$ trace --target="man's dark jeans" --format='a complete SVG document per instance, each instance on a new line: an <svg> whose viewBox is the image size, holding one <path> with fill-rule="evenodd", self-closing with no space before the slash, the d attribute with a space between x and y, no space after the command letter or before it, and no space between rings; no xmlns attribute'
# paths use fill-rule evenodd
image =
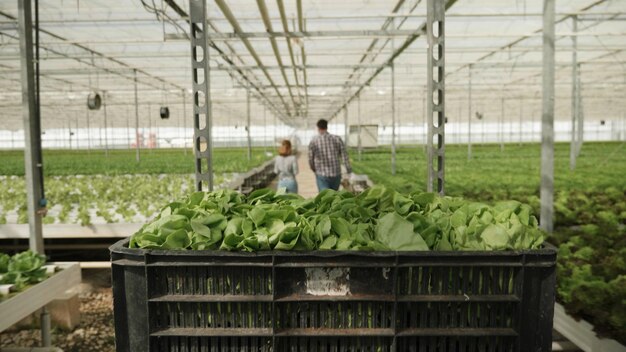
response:
<svg viewBox="0 0 626 352"><path fill-rule="evenodd" d="M316 175L316 181L318 188L320 192L326 189L329 189L338 190L341 182L341 175L328 177L319 175Z"/></svg>

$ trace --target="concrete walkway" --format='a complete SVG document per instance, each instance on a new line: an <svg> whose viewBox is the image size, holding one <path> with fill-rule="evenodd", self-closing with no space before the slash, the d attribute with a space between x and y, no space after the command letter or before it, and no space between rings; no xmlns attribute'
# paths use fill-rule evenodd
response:
<svg viewBox="0 0 626 352"><path fill-rule="evenodd" d="M318 193L317 185L316 184L315 175L310 168L308 164L308 154L305 152L300 152L297 158L299 173L296 178L298 185L298 193L302 196L306 198L315 197Z"/></svg>

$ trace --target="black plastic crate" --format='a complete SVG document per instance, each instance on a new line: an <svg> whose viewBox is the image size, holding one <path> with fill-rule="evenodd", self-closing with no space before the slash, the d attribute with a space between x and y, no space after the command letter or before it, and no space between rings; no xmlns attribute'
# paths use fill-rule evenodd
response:
<svg viewBox="0 0 626 352"><path fill-rule="evenodd" d="M502 351L520 352L550 351L555 290L555 271L556 253L553 247L529 251L487 252L343 252L336 251L292 252L159 251L127 248L128 239L117 242L111 248L115 322L117 351L173 351L188 352L221 351L383 351L457 352Z"/></svg>

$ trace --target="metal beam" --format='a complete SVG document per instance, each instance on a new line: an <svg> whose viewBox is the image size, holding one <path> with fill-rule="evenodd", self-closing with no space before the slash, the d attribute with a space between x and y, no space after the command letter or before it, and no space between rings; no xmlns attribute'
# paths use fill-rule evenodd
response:
<svg viewBox="0 0 626 352"><path fill-rule="evenodd" d="M117 59L110 57L106 56L106 55L80 44L72 42L65 38L61 36L44 29L39 29L40 32L59 40L64 44L70 45L81 49L91 54L110 61L125 67L130 68L134 68L129 65ZM153 76L149 74L143 70L137 68L138 72L146 76L165 84L171 85L177 88L182 88L170 82L168 82L157 76ZM13 16L0 10L0 15L10 19L16 19ZM132 80L132 78L127 77L123 76L127 79ZM58 51L57 54L62 55ZM106 68L102 68L102 69L106 71ZM51 48L46 50L52 50Z"/></svg>
<svg viewBox="0 0 626 352"><path fill-rule="evenodd" d="M137 74L135 69L134 71L134 84L135 118L135 132L136 154L136 163L140 162L140 154L139 121L139 106L138 102L137 81Z"/></svg>
<svg viewBox="0 0 626 352"><path fill-rule="evenodd" d="M102 92L103 103L102 101L104 120L104 129L105 149L105 157L108 157L109 152L108 147L108 136L107 115L107 96L106 91Z"/></svg>
<svg viewBox="0 0 626 352"><path fill-rule="evenodd" d="M243 33L243 31L230 9L224 0L214 0L224 15L229 21L234 30L236 34ZM261 60L247 38L241 36L241 40L256 62L260 66L264 66ZM288 106L283 97L280 93L276 87L275 89L276 93L285 109L287 116L291 117L291 112ZM272 78L269 74L267 70L262 70L269 83L274 86L276 86Z"/></svg>
<svg viewBox="0 0 626 352"><path fill-rule="evenodd" d="M207 185L208 191L213 191L213 172L212 109L210 85L210 71L208 42L209 32L206 27L207 21L207 9L206 0L189 0L190 34L192 78L193 102L194 134L195 168L195 184L197 192L203 190L203 182Z"/></svg>
<svg viewBox="0 0 626 352"><path fill-rule="evenodd" d="M358 159L360 161L362 161L362 151L361 130L361 99L360 95L358 96L357 97L357 116L358 132L357 139Z"/></svg>
<svg viewBox="0 0 626 352"><path fill-rule="evenodd" d="M496 54L514 46L527 39L532 38L542 32L542 28L539 28L528 35L524 35L520 36L515 40L487 54L482 56L473 62L466 65L475 64L488 58ZM576 13L583 13L588 10L608 0L597 0L597 1L585 7ZM571 14L568 14L555 22L558 23L562 22L571 16ZM455 74L464 68L464 65L456 70L448 74L450 75ZM545 13L542 15L545 16Z"/></svg>
<svg viewBox="0 0 626 352"><path fill-rule="evenodd" d="M380 38L403 37L421 35L425 33L421 31L409 30L333 30L311 31L298 31L276 32L266 27L267 32L250 32L220 33L212 34L211 40L231 40L244 38L249 39L261 39L270 38L268 39L285 38L290 39L297 38L301 39L308 38ZM181 40L186 38L176 32L171 34L167 34L165 39L170 40ZM270 21L268 16L266 21Z"/></svg>
<svg viewBox="0 0 626 352"><path fill-rule="evenodd" d="M45 207L43 177L43 167L41 149L41 139L40 122L36 113L38 104L35 93L35 74L34 70L32 13L31 2L18 0L18 18L20 45L21 61L22 101L22 112L23 116L25 145L24 152L28 215L30 236L29 241L29 248L36 253L44 254L44 244L42 234L42 211Z"/></svg>
<svg viewBox="0 0 626 352"><path fill-rule="evenodd" d="M290 39L286 37L285 40L287 45L292 67L294 77L296 84L298 95L301 103L302 100L302 96L300 92L300 84L296 67L296 63L293 51L293 48ZM277 4L279 9L280 17L284 33L285 32L289 32L288 22L287 21L287 17L284 6L283 0L277 0ZM296 107L298 113L301 109L300 106Z"/></svg>
<svg viewBox="0 0 626 352"><path fill-rule="evenodd" d="M303 70L307 69L312 70L322 70L326 71L333 70L362 69L377 69L381 65L369 64L358 64L354 65L344 64L314 65L297 65L296 66L286 65L281 66L271 65L259 66L255 65L249 66L245 65L239 66L240 69L249 71L256 70L279 70L286 69ZM518 63L510 61L499 61L495 62L473 64L473 68L487 68L492 69L501 68L507 70L523 68L538 68L542 67L541 61L533 62L526 62ZM59 75L72 76L80 76L96 74L100 70L96 67L95 69L48 69L42 72L49 76ZM179 73L181 67L163 66L153 66L145 69L158 71L162 73L169 71L173 72L171 75L161 74L161 77L181 77L175 73ZM622 65L613 59L598 61L596 58L580 62L588 65ZM105 72L117 75L131 73L135 70L131 68L118 68L116 69L106 69ZM0 70L0 73L7 74L19 74L19 69L5 65L0 65L7 69ZM211 71L232 72L231 68L218 65L211 65ZM415 73L413 69L420 67L413 64L396 64L396 68L403 69L411 69L410 72ZM571 68L571 62L557 62L554 67L561 68ZM342 87L346 88L346 82L341 83L335 83L330 86ZM447 66L463 65L463 62L448 62ZM69 85L81 85L80 82L63 81ZM626 47L606 54L612 54L626 50ZM261 88L271 88L271 85L260 85ZM159 91L163 91L161 87L151 85ZM277 87L287 87L287 85L276 84ZM317 73L315 77L319 77L321 73ZM336 73L328 73L331 77ZM600 70L597 72L605 72L605 70ZM90 87L84 84L83 87Z"/></svg>
<svg viewBox="0 0 626 352"><path fill-rule="evenodd" d="M572 114L571 132L570 155L570 170L574 170L576 166L576 151L578 147L576 129L576 125L578 117L578 110L579 104L578 97L578 85L579 81L578 74L578 64L576 47L577 47L577 36L572 36L572 96L571 100L572 108L571 114ZM577 16L572 16L573 26L572 30L576 33L578 25Z"/></svg>
<svg viewBox="0 0 626 352"><path fill-rule="evenodd" d="M209 37L208 46L217 52L220 58L227 63L232 71L229 72L230 77L237 81L242 85L248 85L252 87L267 104L268 108L272 110L286 122L287 119L281 114L279 109L275 106L273 102L269 100L263 91L258 87L258 83L254 82L257 78L250 72L250 77L241 67L244 61L241 58L240 54L236 52L229 43L225 43L225 46L230 50L231 54L228 54L218 46ZM164 0L180 17L189 23L189 15L176 4L175 0ZM213 20L207 17L207 23L214 33L220 33L217 27L213 24ZM243 84L232 72L237 72L243 81ZM240 64L236 64L230 56L237 58L240 62Z"/></svg>
<svg viewBox="0 0 626 352"><path fill-rule="evenodd" d="M388 66L417 39L420 35L416 35L408 38L384 63L379 66L376 70L367 80L363 81L357 90L342 104L337 108L336 112L331 115L334 118L340 110L351 102L356 96L360 94L365 87L370 85L373 80L382 72L384 68ZM447 10L457 2L457 0L448 0L445 5L445 9ZM426 27L426 23L424 23L418 28L418 32L423 32Z"/></svg>
<svg viewBox="0 0 626 352"><path fill-rule="evenodd" d="M119 59L134 58L186 58L185 53L177 52L173 52L165 53L161 51L140 50L142 52L109 52L108 54ZM362 56L364 52L355 50L339 50L344 48L340 48L331 52L316 52L308 53L308 57L322 57L329 56L334 57L339 55L344 56ZM490 50L497 49L497 47L477 46L470 47L448 48L448 54L455 53L482 53ZM616 45L587 45L583 46L578 46L578 52L588 51L592 52L621 50L625 49ZM507 53L515 53L519 52L524 53L530 51L541 51L541 46L526 46L522 47L513 47L505 49ZM19 60L19 54L5 53L0 53L0 61L8 61ZM133 41L132 44L137 46L159 44L163 41L155 41L145 40L143 41ZM67 56L57 55L59 56L48 55L39 59L42 61L53 60L67 60ZM568 52L572 50L571 45L557 45L558 52ZM423 50L413 49L407 49L403 54L423 54ZM71 59L90 59L91 55L78 54L71 56ZM257 50L258 56L271 56L273 52L262 52ZM240 57L250 56L247 53L236 53ZM114 42L104 43L105 44L118 45ZM11 46L13 43L5 43L2 45ZM291 66L296 66L293 62ZM484 45L488 43L480 43ZM0 33L1 36L5 33ZM131 44L126 42L124 44Z"/></svg>
<svg viewBox="0 0 626 352"><path fill-rule="evenodd" d="M348 110L347 106L344 110L344 144L347 146L349 146L349 134L348 115Z"/></svg>
<svg viewBox="0 0 626 352"><path fill-rule="evenodd" d="M577 129L578 136L576 152L576 157L579 157L584 141L584 115L582 91L581 67L579 62L577 67L578 75L577 80L578 78L577 87L578 85L577 94L577 98L576 96L578 106L577 117L578 128Z"/></svg>
<svg viewBox="0 0 626 352"><path fill-rule="evenodd" d="M246 125L247 147L247 157L248 161L251 161L252 157L252 147L251 140L250 121L251 117L250 104L250 91L248 88L246 96Z"/></svg>
<svg viewBox="0 0 626 352"><path fill-rule="evenodd" d="M305 117L308 117L309 102L308 83L307 72L306 67L303 71L303 76L305 95L305 111L304 113ZM299 31L304 31L304 22L302 4L302 0L297 0L296 4L297 8L298 27ZM302 43L301 48L301 57L302 65L306 65L307 57L305 52L304 43Z"/></svg>
<svg viewBox="0 0 626 352"><path fill-rule="evenodd" d="M524 100L522 99L520 99L520 106L519 119L518 134L519 138L518 141L518 145L521 146L522 142L522 126L524 110Z"/></svg>
<svg viewBox="0 0 626 352"><path fill-rule="evenodd" d="M105 19L55 19L41 20L40 24L50 25L87 24L130 24L155 25L153 18L138 17L130 18L127 17L119 18L109 17ZM309 16L306 20L313 21L329 21L363 19L375 21L388 18L425 18L424 14L405 12L403 13L389 13L369 14L365 15L361 14L317 16ZM489 18L524 17L528 18L533 17L540 17L544 14L540 12L531 12L522 11L518 12L512 12L496 13L482 12L460 13L448 14L447 17L458 18ZM555 16L601 16L626 15L624 11L599 11L591 12L569 11L557 12ZM7 28L16 29L17 25L16 22L6 21L0 21L0 26L7 26ZM258 21L258 17L240 17L239 22L251 21L253 22ZM208 17L208 21L227 21L222 17ZM186 14L180 19L171 19L177 21L182 22L187 20L188 16ZM175 11L178 9L183 10L172 0L164 0L168 3L172 3L176 6ZM279 21L280 17L271 17L271 21Z"/></svg>
<svg viewBox="0 0 626 352"><path fill-rule="evenodd" d="M428 42L427 61L427 87L428 91L427 95L428 135L427 147L428 151L428 169L427 192L434 192L433 183L437 182L437 191L442 197L445 192L445 97L445 11L444 0L427 0L427 37ZM433 144L435 138L437 145Z"/></svg>
<svg viewBox="0 0 626 352"><path fill-rule="evenodd" d="M296 102L288 79L285 70L279 50L275 37L269 37L270 43L280 70L282 76L288 89L288 92L291 99L294 110L296 110ZM257 0L257 4L259 8L264 25L268 34L273 32L272 24L269 18L267 7L264 0Z"/></svg>
<svg viewBox="0 0 626 352"><path fill-rule="evenodd" d="M505 99L503 95L501 98L501 112L498 127L498 135L500 146L500 151L503 152L504 150L504 135L503 130L504 126L503 121L504 123L505 109ZM504 88L503 91L504 93Z"/></svg>
<svg viewBox="0 0 626 352"><path fill-rule="evenodd" d="M372 52L373 48L375 47L379 40L378 38L374 38L366 50L362 55L359 61L359 64L362 64L368 57ZM350 82L355 78L359 68L353 68L353 70L348 77L345 83L346 87L351 86ZM392 14L397 13L402 6L406 0L398 0L398 1L392 10ZM392 17L387 17L381 28L384 30L390 25ZM344 106L347 106L350 102L357 94L354 94L346 100ZM412 11L419 3L418 1L415 6L410 10ZM422 32L425 28L423 25L420 29ZM331 119L334 118L335 115L332 115Z"/></svg>
<svg viewBox="0 0 626 352"><path fill-rule="evenodd" d="M392 124L391 147L391 174L395 176L396 174L396 130L395 97L395 63L392 63L390 69L391 70L390 75L391 103L391 120ZM394 52L394 42L392 38L391 45L391 51ZM391 24L395 25L394 20Z"/></svg>
<svg viewBox="0 0 626 352"><path fill-rule="evenodd" d="M554 208L553 204L554 188L554 103L555 87L554 83L555 79L555 54L554 43L555 39L554 35L555 31L555 0L544 0L543 35L543 43L544 47L543 56L544 63L543 76L542 130L541 161L541 204L540 225L543 230L550 234L553 229L553 216Z"/></svg>
<svg viewBox="0 0 626 352"><path fill-rule="evenodd" d="M469 65L468 68L468 144L467 155L468 161L472 159L472 154L471 133L472 111L472 65Z"/></svg>

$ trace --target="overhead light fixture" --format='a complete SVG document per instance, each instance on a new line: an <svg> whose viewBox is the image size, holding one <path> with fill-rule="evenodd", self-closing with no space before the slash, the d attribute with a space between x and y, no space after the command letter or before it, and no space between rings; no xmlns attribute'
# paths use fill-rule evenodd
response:
<svg viewBox="0 0 626 352"><path fill-rule="evenodd" d="M385 93L385 91L381 89L379 89L378 91L377 89L377 94L380 95L384 95Z"/></svg>
<svg viewBox="0 0 626 352"><path fill-rule="evenodd" d="M76 97L76 93L71 91L69 91L67 96L70 100L74 100Z"/></svg>
<svg viewBox="0 0 626 352"><path fill-rule="evenodd" d="M328 93L326 91L322 91L320 94L322 96L324 96Z"/></svg>

